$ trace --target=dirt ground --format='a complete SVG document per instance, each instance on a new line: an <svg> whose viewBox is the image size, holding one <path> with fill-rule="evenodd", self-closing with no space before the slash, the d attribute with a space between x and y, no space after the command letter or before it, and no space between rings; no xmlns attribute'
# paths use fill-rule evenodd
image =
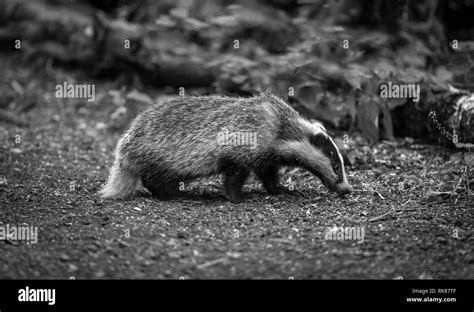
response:
<svg viewBox="0 0 474 312"><path fill-rule="evenodd" d="M96 194L107 177L113 158L113 150L123 128L113 130L111 115L117 108L108 91L119 89L123 82L118 78L116 82L87 81L96 85L96 98L93 102L77 99L58 99L54 97L54 86L69 80L81 82L85 79L46 64L24 65L18 60L2 56L0 60L1 72L2 108L13 109L26 124L18 126L2 121L0 125L1 140L0 193L0 224L38 226L38 242L34 244L11 240L0 241L0 278L56 278L60 279L121 278L182 278L243 278L320 279L365 278L388 279L474 278L473 168L465 163L473 153L451 150L410 139L399 139L395 142L382 142L372 146L364 145L358 137L349 137L353 164L347 168L349 181L356 191L344 198L328 193L316 178L301 170L285 170L282 181L285 185L294 187L293 195L269 196L254 178L246 187L247 201L238 205L229 203L224 195L219 177L200 180L186 186L183 196L165 202L144 194L131 200L102 200ZM357 240L327 240L326 233L334 226L364 229L364 238Z"/></svg>

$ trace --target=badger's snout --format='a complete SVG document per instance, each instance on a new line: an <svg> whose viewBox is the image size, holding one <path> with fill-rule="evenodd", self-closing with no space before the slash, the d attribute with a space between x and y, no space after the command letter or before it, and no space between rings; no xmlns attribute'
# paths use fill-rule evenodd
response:
<svg viewBox="0 0 474 312"><path fill-rule="evenodd" d="M352 189L350 185L346 182L342 182L342 183L335 185L334 190L337 193L341 195L343 195L348 194L352 192Z"/></svg>

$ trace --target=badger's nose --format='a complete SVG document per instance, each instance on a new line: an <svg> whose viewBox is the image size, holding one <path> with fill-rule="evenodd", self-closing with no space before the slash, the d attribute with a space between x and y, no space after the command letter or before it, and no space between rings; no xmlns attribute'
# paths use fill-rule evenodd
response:
<svg viewBox="0 0 474 312"><path fill-rule="evenodd" d="M337 185L336 185L335 189L338 194L343 195L351 193L352 189L350 185L346 182L344 182Z"/></svg>

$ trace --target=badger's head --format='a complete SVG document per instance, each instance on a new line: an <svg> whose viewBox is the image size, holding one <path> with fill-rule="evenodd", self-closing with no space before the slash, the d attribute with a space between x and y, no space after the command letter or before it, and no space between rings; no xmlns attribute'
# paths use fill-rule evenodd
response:
<svg viewBox="0 0 474 312"><path fill-rule="evenodd" d="M321 180L325 187L332 191L342 194L350 193L352 189L348 183L345 172L343 157L332 138L328 134L323 125L317 122L312 122L311 124L313 129L312 133L309 134L308 139L313 148L322 155L322 166L318 165L320 167L318 172L315 173Z"/></svg>
<svg viewBox="0 0 474 312"><path fill-rule="evenodd" d="M326 188L340 194L346 194L351 192L351 188L346 177L343 158L339 150L333 140L328 134L323 125L318 122L311 122L304 119L300 120L303 130L303 140L288 141L285 147L286 151L296 156L298 164L319 177Z"/></svg>

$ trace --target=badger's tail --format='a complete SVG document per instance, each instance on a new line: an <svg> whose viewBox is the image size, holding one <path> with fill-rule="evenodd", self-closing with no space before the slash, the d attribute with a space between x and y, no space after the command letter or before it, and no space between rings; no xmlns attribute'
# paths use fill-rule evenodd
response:
<svg viewBox="0 0 474 312"><path fill-rule="evenodd" d="M141 178L137 175L129 170L120 166L118 160L116 160L113 165L110 171L110 175L108 180L106 184L99 192L100 196L104 198L127 198L133 196L136 192L141 186Z"/></svg>

